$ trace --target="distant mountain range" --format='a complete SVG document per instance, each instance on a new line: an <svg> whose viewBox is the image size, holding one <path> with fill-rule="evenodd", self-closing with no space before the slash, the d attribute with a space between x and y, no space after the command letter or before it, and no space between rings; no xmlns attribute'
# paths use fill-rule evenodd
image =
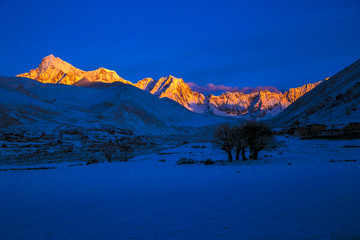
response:
<svg viewBox="0 0 360 240"><path fill-rule="evenodd" d="M19 128L24 130L65 129L77 128L86 129L94 129L113 128L128 129L140 134L148 134L153 135L193 133L197 131L207 131L212 128L204 127L227 122L238 123L241 119L251 118L265 119L267 123L275 127L298 126L314 123L321 123L327 125L345 125L351 122L360 122L360 60L354 63L325 81L306 85L283 92L271 92L267 90L254 91L250 93L244 93L240 91L229 91L218 96L210 95L206 96L191 89L182 79L171 76L163 77L156 81L150 78L143 79L134 84L118 76L116 72L100 68L94 71L87 72L76 68L60 59L50 55L43 60L37 69L32 70L28 73L21 74L17 77L0 77L0 128ZM229 116L239 116L240 120Z"/></svg>
<svg viewBox="0 0 360 240"><path fill-rule="evenodd" d="M204 95L191 89L182 79L171 76L163 77L156 81L151 78L146 78L141 80L134 84L120 77L116 72L102 68L92 71L84 71L74 67L70 64L50 54L42 60L38 68L32 70L28 73L19 74L18 77L24 77L36 80L43 83L50 83L71 85L86 86L94 82L101 83L110 83L119 82L135 86L152 94L161 98L168 98L177 102L193 112L202 113L208 112L216 115L244 117L249 118L267 118L275 116L278 114L299 98L317 86L320 82L305 85L297 88L293 88L283 93L273 90L277 88L266 87L271 91L261 89L243 88L238 90L226 92L219 96L209 95L205 97Z"/></svg>

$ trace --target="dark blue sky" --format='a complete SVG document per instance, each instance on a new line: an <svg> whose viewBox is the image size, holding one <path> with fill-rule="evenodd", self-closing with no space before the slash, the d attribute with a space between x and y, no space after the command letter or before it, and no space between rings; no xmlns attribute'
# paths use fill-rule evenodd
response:
<svg viewBox="0 0 360 240"><path fill-rule="evenodd" d="M195 82L201 85L208 83L242 87L274 86L280 89L299 86L306 83L318 81L337 72L360 58L360 1L356 0L248 1L208 0L204 1L190 0L177 0L85 1L33 1L0 0L0 75L11 76L36 68L43 57L52 53L82 70L93 70L101 66L118 72L120 76L134 82L145 77L159 78L170 74L182 78L187 82Z"/></svg>

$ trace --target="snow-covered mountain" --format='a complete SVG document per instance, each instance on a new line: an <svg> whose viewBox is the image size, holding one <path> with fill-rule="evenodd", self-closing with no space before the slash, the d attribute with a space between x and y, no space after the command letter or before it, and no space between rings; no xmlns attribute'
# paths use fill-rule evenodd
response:
<svg viewBox="0 0 360 240"><path fill-rule="evenodd" d="M86 79L90 81L96 81L101 82L110 83L118 81L128 84L133 84L129 81L127 81L120 77L118 75L115 71L109 70L104 68L100 68L93 71L84 71L74 67L70 64L53 55L49 55L42 60L38 68L30 70L30 72L17 75L19 77L24 77L36 80L45 83L60 83L64 84L71 85L79 81L79 80Z"/></svg>
<svg viewBox="0 0 360 240"><path fill-rule="evenodd" d="M209 114L196 114L188 110L179 104L166 98L161 99L132 85L119 83L106 84L99 87L94 83L95 87L83 87L61 84L45 84L31 79L15 77L0 77L0 127L16 127L28 129L96 128L100 129L104 127L128 129L140 134L171 134L191 132L198 127L207 126L233 120Z"/></svg>
<svg viewBox="0 0 360 240"><path fill-rule="evenodd" d="M252 117L261 118L267 117L268 118L278 114L299 98L314 88L322 82L320 82L309 84L296 88L292 88L283 93L279 93L262 90L247 94L237 91L226 92L218 96L209 95L206 99L206 104L209 111L219 115L231 115Z"/></svg>
<svg viewBox="0 0 360 240"><path fill-rule="evenodd" d="M147 91L158 97L162 98L166 97L175 101L189 109L189 110L196 111L198 105L204 104L205 96L197 92L192 91L190 87L182 79L171 76L166 77L162 77L157 82L150 78L145 78L134 85L140 88Z"/></svg>
<svg viewBox="0 0 360 240"><path fill-rule="evenodd" d="M56 114L48 103L29 96L23 93L24 89L20 86L16 86L17 90L13 89L9 86L5 85L3 81L5 78L0 78L0 128L12 126L12 125L29 124L36 122L40 119L46 118L51 115ZM9 78L5 79L8 80Z"/></svg>
<svg viewBox="0 0 360 240"><path fill-rule="evenodd" d="M348 67L344 69L326 81L322 83L317 87L297 100L277 116L268 122L274 126L283 127L291 125L323 124L328 125L345 125L351 122L360 122L360 59Z"/></svg>
<svg viewBox="0 0 360 240"><path fill-rule="evenodd" d="M161 98L166 97L171 99L179 103L192 111L201 113L208 112L218 115L229 116L243 116L261 118L275 116L303 95L317 86L320 82L305 85L297 88L293 88L284 93L261 90L245 94L240 91L231 91L223 93L219 96L209 95L206 97L202 94L192 90L182 79L171 76L163 77L156 81L150 78L145 78L134 85L139 88L147 91Z"/></svg>
<svg viewBox="0 0 360 240"><path fill-rule="evenodd" d="M17 75L20 77L27 77L45 83L59 83L69 85L85 86L92 85L94 88L94 82L101 83L110 83L119 82L136 86L137 88L141 89L161 98L168 98L173 100L194 112L201 113L211 113L216 115L263 118L268 118L278 114L303 95L317 86L320 82L312 84L308 84L301 87L291 89L284 93L276 91L258 90L246 94L241 91L232 91L223 93L219 96L209 95L206 97L202 94L191 89L181 78L177 78L173 76L163 77L156 81L151 78L146 78L141 80L134 84L119 77L116 72L102 68L92 71L87 72L76 68L59 58L49 55L43 59L38 68L32 70L28 73ZM97 87L106 87L98 83Z"/></svg>

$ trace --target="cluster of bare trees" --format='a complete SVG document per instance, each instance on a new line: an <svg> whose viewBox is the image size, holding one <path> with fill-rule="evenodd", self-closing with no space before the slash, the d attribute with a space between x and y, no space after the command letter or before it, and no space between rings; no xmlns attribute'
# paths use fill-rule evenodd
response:
<svg viewBox="0 0 360 240"><path fill-rule="evenodd" d="M246 155L246 149L249 148L250 155L249 158L255 160L258 158L258 153L272 143L273 143L273 135L271 130L269 127L262 123L254 121L247 121L245 124L237 126L232 127L227 124L219 126L214 132L213 143L220 148L226 152L227 152L229 161L233 161L233 157L232 153L235 152L235 159L239 161L241 152L242 160L247 160Z"/></svg>

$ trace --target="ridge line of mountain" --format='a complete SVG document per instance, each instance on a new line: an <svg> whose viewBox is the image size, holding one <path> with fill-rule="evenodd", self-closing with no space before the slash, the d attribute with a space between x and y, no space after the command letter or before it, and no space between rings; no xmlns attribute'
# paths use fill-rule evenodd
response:
<svg viewBox="0 0 360 240"><path fill-rule="evenodd" d="M151 78L145 78L134 84L122 78L114 71L106 69L102 67L92 71L84 71L75 67L70 64L51 54L43 59L38 68L30 70L29 72L17 75L17 77L27 77L44 83L65 84L69 85L86 86L94 82L109 83L119 82L132 85L138 88L146 91L161 98L166 97L175 101L192 111L200 113L209 112L216 115L233 116L243 116L260 118L272 116L276 115L287 107L292 103L323 81L311 84L306 84L297 88L292 88L283 93L271 92L267 90L261 90L248 93L243 93L239 91L235 91L225 92L218 96L210 94L205 97L203 94L192 90L181 78L177 78L171 75L166 77L162 77L157 81Z"/></svg>

